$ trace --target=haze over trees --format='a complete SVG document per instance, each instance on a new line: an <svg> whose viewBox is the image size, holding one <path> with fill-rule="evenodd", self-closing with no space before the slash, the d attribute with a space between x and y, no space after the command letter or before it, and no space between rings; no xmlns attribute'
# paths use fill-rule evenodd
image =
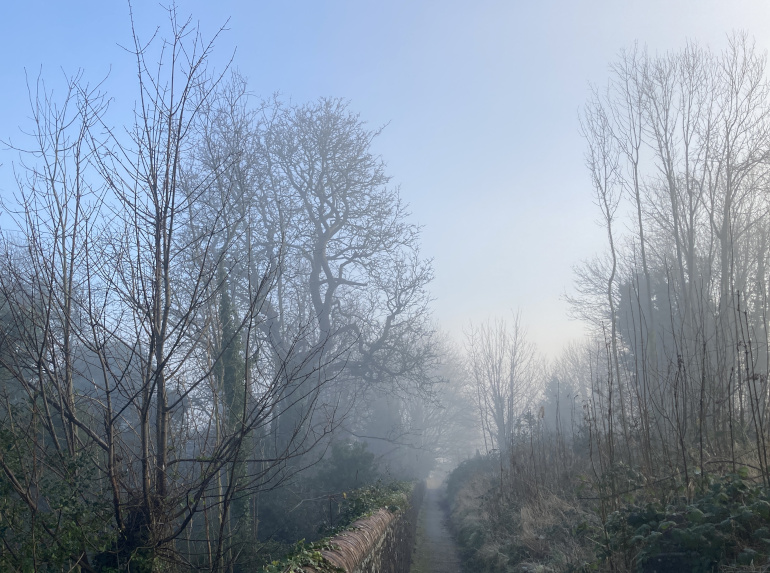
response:
<svg viewBox="0 0 770 573"><path fill-rule="evenodd" d="M662 55L634 45L612 62L607 83L593 88L576 126L585 138L586 172L607 250L577 267L570 311L587 326L588 337L547 362L529 340L523 314L481 318L467 326L461 347L442 334L430 315L432 263L420 253L420 232L374 145L382 129L368 125L347 100L326 97L299 103L254 97L239 72L210 66L214 43L170 9L168 32L148 42L134 30L130 55L137 75L132 123L114 128L111 96L80 73L66 79L66 94L54 96L41 78L29 86L31 118L25 141L15 142L17 192L0 203L12 225L0 232L0 569L39 571L251 571L285 554L298 539L317 539L341 523L349 492L387 479L419 480L462 463L447 482L458 540L480 571L643 569L662 554L683 571L765 562L770 544L770 461L768 457L768 264L770 260L770 89L766 60L746 34L731 34L722 52L693 43Z"/></svg>
<svg viewBox="0 0 770 573"><path fill-rule="evenodd" d="M510 323L503 319L494 319L478 326L471 325L466 335L467 368L472 382L486 452L497 449L504 456L509 455L508 449L514 437L515 427L523 414L533 407L533 399L537 395L540 370L535 349L526 337L526 333L519 314L515 314Z"/></svg>
<svg viewBox="0 0 770 573"><path fill-rule="evenodd" d="M600 224L606 233L606 251L576 268L576 294L569 298L574 316L588 324L590 338L582 345L575 345L540 373L542 410L520 413L517 423L527 431L509 435L497 458L466 462L451 476L450 491L460 540L479 571L512 571L540 565L562 569L650 570L655 567L709 572L717 567L758 566L766 561L767 513L759 510L770 500L770 468L767 455L768 396L768 169L770 154L770 86L767 75L767 56L758 52L748 34L734 33L720 53L692 42L680 50L659 55L634 45L611 64L608 84L595 87L579 118L586 145L585 159ZM479 341L503 340L501 326L492 324L470 335L471 365L490 364L475 382L480 389L501 387L497 380L508 380L499 404L514 404L514 378L498 350L485 353L498 361L478 362ZM501 408L486 407L481 417L496 436L504 418ZM490 492L490 501L474 502L481 491Z"/></svg>
<svg viewBox="0 0 770 573"><path fill-rule="evenodd" d="M607 442L608 463L615 457L645 468L679 467L687 479L716 456L738 464L743 456L754 456L764 480L769 475L763 446L766 409L764 377L767 371L766 287L768 207L764 190L770 149L770 108L765 56L756 53L747 35L731 35L726 51L716 54L693 43L677 53L654 57L637 48L624 53L614 67L606 90L598 90L585 109L583 126L588 146L587 161L608 237L608 257L590 262L579 272L581 299L576 299L574 308L599 330L611 353L606 385L617 390L603 407L619 415L617 427L627 441L633 438L639 447L616 449Z"/></svg>
<svg viewBox="0 0 770 573"><path fill-rule="evenodd" d="M170 36L147 43L134 32L132 49L137 75L134 123L118 130L110 126L108 95L79 75L68 79L66 96L55 100L42 80L30 86L32 122L30 139L19 147L18 192L2 204L18 228L2 232L0 279L0 434L2 568L35 570L165 570L169 567L218 571L247 566L270 523L263 516L276 502L267 494L305 475L334 443L329 459L313 470L326 487L342 487L331 477L352 462L362 471L345 488L375 480L373 455L354 442L368 438L381 466L402 477L425 476L439 455L450 458L459 449L436 429L444 422L449 362L429 318L427 286L432 276L430 263L419 254L419 232L370 144L380 131L369 129L344 100L323 98L305 105L253 100L242 77L207 66L214 44L170 10Z"/></svg>

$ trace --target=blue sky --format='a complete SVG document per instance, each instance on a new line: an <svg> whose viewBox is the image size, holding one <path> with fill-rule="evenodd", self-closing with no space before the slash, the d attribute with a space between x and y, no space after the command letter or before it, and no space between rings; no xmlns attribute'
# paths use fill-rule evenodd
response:
<svg viewBox="0 0 770 573"><path fill-rule="evenodd" d="M344 96L371 126L389 124L375 145L423 231L423 252L435 260L434 311L438 324L460 339L463 325L520 308L535 343L553 357L568 340L581 336L581 326L568 320L562 294L571 288L572 266L603 249L603 236L596 220L577 121L590 82L602 84L618 51L637 41L655 52L679 48L689 39L719 48L730 30L746 29L764 51L770 42L770 3L762 0L692 0L392 1L177 1L178 12L200 22L205 38L229 21L217 44L214 63L221 69L234 54L233 66L249 78L252 92L267 97L276 92L298 103L324 96ZM66 73L82 70L93 83L110 74L105 86L114 98L115 122L132 108L136 91L131 57L118 46L130 44L128 5L121 0L33 1L5 3L0 16L0 78L3 88L0 110L0 139L22 142L18 127L29 126L25 71L33 81L40 70L52 87ZM140 35L147 38L157 26L165 30L166 13L156 1L136 0L133 9ZM0 194L13 192L12 154L1 152Z"/></svg>

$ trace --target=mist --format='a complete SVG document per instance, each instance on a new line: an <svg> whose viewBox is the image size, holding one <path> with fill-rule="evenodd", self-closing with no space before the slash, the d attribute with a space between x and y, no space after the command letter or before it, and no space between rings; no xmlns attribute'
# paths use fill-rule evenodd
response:
<svg viewBox="0 0 770 573"><path fill-rule="evenodd" d="M587 8L556 2L524 7L492 2L471 6L437 4L250 6L186 1L166 8L147 2L89 6L14 6L0 25L4 103L0 120L0 567L10 570L151 571L289 571L313 565L339 533L381 510L410 520L409 571L733 570L764 566L770 558L770 466L768 460L768 315L770 99L766 38L770 38L770 8L758 1L726 5L594 2Z"/></svg>

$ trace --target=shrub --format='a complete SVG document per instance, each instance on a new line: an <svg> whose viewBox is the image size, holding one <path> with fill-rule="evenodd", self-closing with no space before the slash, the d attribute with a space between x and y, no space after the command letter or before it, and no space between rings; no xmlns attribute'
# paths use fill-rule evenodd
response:
<svg viewBox="0 0 770 573"><path fill-rule="evenodd" d="M631 503L610 515L606 524L607 540L603 558L616 551L624 554L628 562L641 570L664 565L695 572L709 572L720 566L762 564L766 562L770 553L770 490L747 481L747 472L742 472L721 477L711 477L705 490L690 500L683 497L671 504L653 503Z"/></svg>

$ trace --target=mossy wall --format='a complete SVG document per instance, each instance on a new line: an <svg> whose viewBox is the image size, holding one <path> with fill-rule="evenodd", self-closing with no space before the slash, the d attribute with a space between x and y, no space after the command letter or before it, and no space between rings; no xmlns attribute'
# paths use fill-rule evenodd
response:
<svg viewBox="0 0 770 573"><path fill-rule="evenodd" d="M395 511L385 508L380 509L370 516L355 521L349 529L334 537L329 541L338 549L322 551L323 556L334 565L341 568L348 573L409 573L411 555L415 539L418 513L425 492L425 483L419 482L412 490L403 507ZM317 573L317 569L306 566L307 573Z"/></svg>

